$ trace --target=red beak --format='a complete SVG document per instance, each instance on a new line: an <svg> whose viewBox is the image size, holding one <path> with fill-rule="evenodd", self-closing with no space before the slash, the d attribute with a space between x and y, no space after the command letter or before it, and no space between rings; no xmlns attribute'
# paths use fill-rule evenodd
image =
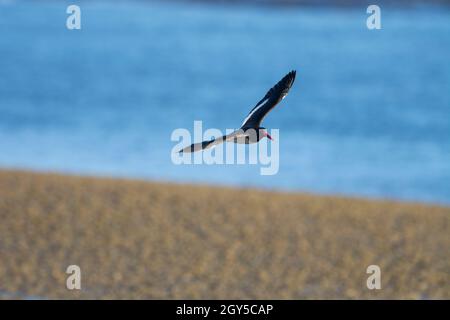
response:
<svg viewBox="0 0 450 320"><path fill-rule="evenodd" d="M265 131L265 136L272 141L274 141L274 139L266 132Z"/></svg>

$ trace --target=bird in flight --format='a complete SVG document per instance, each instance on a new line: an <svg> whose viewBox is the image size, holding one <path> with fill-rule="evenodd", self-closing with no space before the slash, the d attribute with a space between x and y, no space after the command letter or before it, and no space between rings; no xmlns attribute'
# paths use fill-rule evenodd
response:
<svg viewBox="0 0 450 320"><path fill-rule="evenodd" d="M265 137L271 140L273 140L264 127L261 127L261 123L265 116L282 100L286 97L295 80L296 73L295 69L283 77L276 85L272 87L250 112L243 122L241 128L227 135L198 143L195 143L180 150L179 153L189 153L207 149L225 142L231 142L243 144L249 144L256 143Z"/></svg>

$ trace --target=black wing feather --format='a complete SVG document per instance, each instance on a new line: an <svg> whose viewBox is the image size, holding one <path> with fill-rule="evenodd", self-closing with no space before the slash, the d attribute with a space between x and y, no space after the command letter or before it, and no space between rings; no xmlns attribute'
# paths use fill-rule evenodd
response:
<svg viewBox="0 0 450 320"><path fill-rule="evenodd" d="M285 97L288 93L294 82L296 73L295 69L285 76L274 86L269 90L266 94L256 105L250 112L246 119L244 121L242 128L259 128L264 117Z"/></svg>

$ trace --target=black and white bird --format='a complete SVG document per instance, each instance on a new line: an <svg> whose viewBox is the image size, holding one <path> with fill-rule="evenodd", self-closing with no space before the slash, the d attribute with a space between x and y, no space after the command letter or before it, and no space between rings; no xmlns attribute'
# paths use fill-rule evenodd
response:
<svg viewBox="0 0 450 320"><path fill-rule="evenodd" d="M281 79L276 85L272 87L250 112L243 122L241 128L228 135L193 144L180 150L179 153L183 153L194 152L207 149L225 142L231 142L243 144L249 144L256 143L265 137L271 140L273 140L264 127L261 127L261 123L265 116L282 100L286 97L295 80L296 72L294 69Z"/></svg>

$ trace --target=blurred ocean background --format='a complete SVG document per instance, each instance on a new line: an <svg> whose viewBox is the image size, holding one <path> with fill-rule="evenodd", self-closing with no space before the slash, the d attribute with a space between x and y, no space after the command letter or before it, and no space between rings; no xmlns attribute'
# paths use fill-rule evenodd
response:
<svg viewBox="0 0 450 320"><path fill-rule="evenodd" d="M366 6L346 8L316 7L236 6L178 3L119 1L74 2L60 1L4 1L0 2L0 168L17 168L81 174L115 176L166 181L205 183L295 191L450 203L450 11L448 7L382 8L382 30L366 29ZM297 69L297 79L288 97L264 121L265 128L280 128L280 170L276 176L261 176L257 165L175 166L171 161L171 150L176 143L169 139L175 128L192 129L194 120L203 120L203 128L236 128L266 91L291 69ZM74 3L82 7L82 30L66 30L67 6Z"/></svg>

